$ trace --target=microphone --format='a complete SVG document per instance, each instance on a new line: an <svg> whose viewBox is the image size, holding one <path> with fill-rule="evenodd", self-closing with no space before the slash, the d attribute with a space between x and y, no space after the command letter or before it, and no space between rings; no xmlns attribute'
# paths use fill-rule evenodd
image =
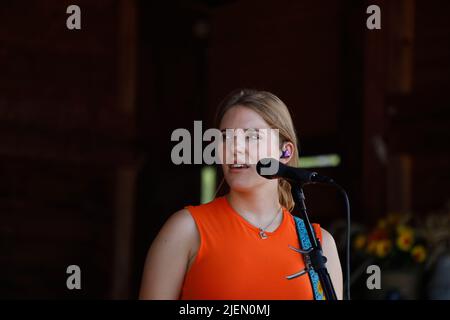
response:
<svg viewBox="0 0 450 320"><path fill-rule="evenodd" d="M304 169L288 166L282 163L275 159L271 158L266 158L259 160L256 166L256 170L259 175L267 179L271 179L284 178L284 179L303 184L312 183L324 183L335 184L334 180L328 177L320 175L316 172L312 172Z"/></svg>

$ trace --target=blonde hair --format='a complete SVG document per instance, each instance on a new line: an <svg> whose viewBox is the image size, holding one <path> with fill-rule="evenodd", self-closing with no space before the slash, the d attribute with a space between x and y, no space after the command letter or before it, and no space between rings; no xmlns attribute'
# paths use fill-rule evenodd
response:
<svg viewBox="0 0 450 320"><path fill-rule="evenodd" d="M230 109L238 105L246 107L254 111L262 117L268 124L271 128L279 130L280 138L280 147L287 142L291 142L294 146L294 151L287 165L294 167L298 167L298 154L297 139L291 115L287 107L278 97L271 93L266 91L261 91L250 89L238 89L227 95L219 105L216 114L216 125L218 128L225 113ZM291 188L289 183L283 179L279 179L278 192L280 204L292 212L295 204L291 194Z"/></svg>

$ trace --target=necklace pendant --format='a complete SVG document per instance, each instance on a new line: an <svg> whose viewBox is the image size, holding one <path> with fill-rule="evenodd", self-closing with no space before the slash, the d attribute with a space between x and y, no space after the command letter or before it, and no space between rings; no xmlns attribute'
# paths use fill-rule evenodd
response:
<svg viewBox="0 0 450 320"><path fill-rule="evenodd" d="M260 238L263 239L267 239L267 235L263 229L260 229L259 234Z"/></svg>

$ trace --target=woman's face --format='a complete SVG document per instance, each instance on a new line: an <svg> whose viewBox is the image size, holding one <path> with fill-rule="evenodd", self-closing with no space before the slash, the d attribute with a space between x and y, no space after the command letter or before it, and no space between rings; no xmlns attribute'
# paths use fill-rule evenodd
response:
<svg viewBox="0 0 450 320"><path fill-rule="evenodd" d="M221 161L225 179L232 190L240 191L248 191L262 184L267 183L274 182L277 180L268 180L258 175L256 171L256 164L260 159L269 157L279 159L281 151L279 147L278 132L275 130L270 130L271 128L259 114L249 108L242 106L235 106L228 110L223 117L219 128L222 132L222 139L219 151L219 156Z"/></svg>

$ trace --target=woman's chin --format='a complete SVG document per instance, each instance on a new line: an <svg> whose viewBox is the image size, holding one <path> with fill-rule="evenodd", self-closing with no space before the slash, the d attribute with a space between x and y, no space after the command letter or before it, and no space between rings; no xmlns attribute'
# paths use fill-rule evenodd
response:
<svg viewBox="0 0 450 320"><path fill-rule="evenodd" d="M253 183L247 179L231 179L231 181L227 181L228 184L230 188L231 189L235 191L241 192L245 192L252 191L256 188L257 188L257 183Z"/></svg>

